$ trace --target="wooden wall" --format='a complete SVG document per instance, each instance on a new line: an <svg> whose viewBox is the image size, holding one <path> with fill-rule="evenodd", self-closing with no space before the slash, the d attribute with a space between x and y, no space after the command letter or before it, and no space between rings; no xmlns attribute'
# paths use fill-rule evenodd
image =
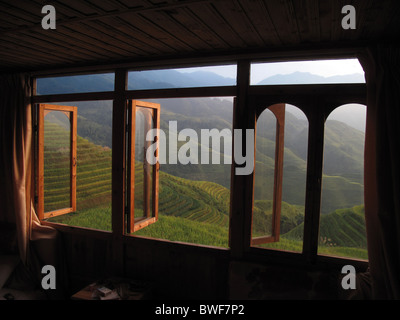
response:
<svg viewBox="0 0 400 320"><path fill-rule="evenodd" d="M154 286L152 298L156 299L181 300L191 299L214 300L238 299L242 300L273 299L336 299L345 297L348 293L340 289L340 270L343 265L319 264L311 266L282 260L271 259L266 256L264 259L237 259L232 257L229 250L221 249L134 237L124 237L122 241L114 239L111 233L97 231L79 230L68 227L57 226L61 232L69 276L69 294L71 295L93 281L113 276L119 276L151 282ZM119 260L117 252L119 248L122 253ZM357 270L363 271L362 264Z"/></svg>

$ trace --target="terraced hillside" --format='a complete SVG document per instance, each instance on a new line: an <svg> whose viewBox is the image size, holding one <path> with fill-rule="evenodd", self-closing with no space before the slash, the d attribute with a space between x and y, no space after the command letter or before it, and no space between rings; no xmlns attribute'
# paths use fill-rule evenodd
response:
<svg viewBox="0 0 400 320"><path fill-rule="evenodd" d="M182 178L160 171L159 200L159 221L137 232L138 235L177 241L224 247L228 247L229 209L230 190L216 183L205 181L196 181ZM111 149L96 145L78 136L77 141L78 164L77 169L77 212L49 219L51 221L77 226L111 231ZM321 218L321 252L328 252L344 256L348 255L366 259L366 243L363 219L363 208L359 206L351 209L338 210L330 214L324 214ZM45 175L49 178L46 181L48 187L45 191L45 199L48 206L58 207L60 199L68 190L62 182L63 177L69 179L68 173L65 169L68 162L65 144L69 140L65 130L58 124L46 123L46 136L51 137L46 145ZM281 217L281 237L279 243L264 245L273 248L301 252L303 235L304 207L283 202ZM271 221L272 201L262 200L254 200L254 235L261 235ZM139 201L142 197L143 165L138 162L135 168L135 184L137 209L141 210Z"/></svg>
<svg viewBox="0 0 400 320"><path fill-rule="evenodd" d="M107 205L111 200L111 148L98 146L78 136L77 139L77 210L80 211L88 208ZM68 130L53 122L45 121L44 169L45 179L45 210L48 211L55 209L59 209L68 205L69 193L69 181L70 177L69 164L69 142L70 138Z"/></svg>
<svg viewBox="0 0 400 320"><path fill-rule="evenodd" d="M173 240L195 242L202 236L203 244L212 244L213 233L218 238L225 234L219 244L227 246L228 233L229 199L229 190L215 183L204 181L194 181L176 177L161 171L160 175L159 198L159 209L160 221L154 225L138 232L143 235L154 235L153 229L162 228L169 230L169 234L161 234L157 231L157 237ZM111 230L111 149L96 145L78 136L77 141L77 212L57 217L51 218L50 221L96 229ZM46 122L45 129L45 135L51 137L45 147L46 159L45 166L46 186L45 193L46 211L61 207L60 198L64 198L64 205L70 188L61 181L69 180L68 161L68 150L59 147L68 143L69 136L67 131L56 123ZM142 199L143 165L138 162L135 169L135 199ZM175 228L166 228L166 224L174 224ZM177 225L181 225L184 231L179 232ZM140 200L137 207L140 211ZM188 233L188 237L184 237L184 233Z"/></svg>

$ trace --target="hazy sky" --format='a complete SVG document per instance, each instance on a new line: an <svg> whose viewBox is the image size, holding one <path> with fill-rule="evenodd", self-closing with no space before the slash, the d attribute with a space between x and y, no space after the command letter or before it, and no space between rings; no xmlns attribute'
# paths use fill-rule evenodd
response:
<svg viewBox="0 0 400 320"><path fill-rule="evenodd" d="M280 74L289 74L298 71L303 72L307 72L325 77L358 73L363 74L364 72L358 60L356 59L342 59L340 60L324 60L289 62L267 63L253 63L251 70L251 83L257 83L262 80L273 75ZM222 76L230 78L236 78L236 65L227 65L229 66L207 67L202 67L201 70L213 72ZM181 72L192 72L200 69L198 68L188 68L184 69L180 69Z"/></svg>

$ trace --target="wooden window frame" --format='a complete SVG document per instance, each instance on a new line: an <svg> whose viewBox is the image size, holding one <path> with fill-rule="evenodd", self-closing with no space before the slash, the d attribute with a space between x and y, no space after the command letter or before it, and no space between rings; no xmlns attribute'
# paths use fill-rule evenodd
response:
<svg viewBox="0 0 400 320"><path fill-rule="evenodd" d="M275 242L279 242L280 232L280 226L281 208L282 196L283 174L284 141L285 117L285 103L279 103L281 104L276 104L262 108L257 108L256 113L255 133L257 130L257 121L262 112L268 109L274 114L276 121L275 150L274 178L273 197L272 219L271 234L272 235L255 237L254 239L251 234L251 246ZM257 142L255 134L255 148ZM254 213L252 211L252 219ZM253 188L255 187L253 182ZM251 225L253 226L253 220Z"/></svg>
<svg viewBox="0 0 400 320"><path fill-rule="evenodd" d="M73 106L66 106L47 104L38 104L38 143L37 166L37 209L36 207L38 218L41 220L77 211L76 210L76 170L77 164L76 160L77 156L77 107ZM70 122L70 206L66 208L45 212L44 203L44 120L46 115L53 111L59 111L64 113L68 118Z"/></svg>
<svg viewBox="0 0 400 320"><path fill-rule="evenodd" d="M323 147L324 118L325 110L334 104L359 103L366 105L366 84L271 85L273 86L250 85L250 63L260 61L276 61L278 54L274 52L264 52L257 54L234 55L230 57L216 56L211 59L214 63L237 63L237 84L233 86L214 87L134 90L127 90L127 70L143 70L143 61L106 65L71 68L54 69L32 72L34 85L35 77L58 76L82 73L95 73L113 70L115 74L115 91L105 92L37 95L35 86L32 86L32 103L50 103L71 101L113 100L113 154L112 173L113 179L112 200L112 233L118 240L124 233L124 215L126 211L125 192L126 185L125 120L127 99L144 99L222 96L235 96L234 111L232 125L232 129L252 129L255 125L255 114L249 110L250 97L263 95L269 97L269 105L284 101L300 108L308 118L309 124L304 233L302 252L293 252L255 247L251 247L251 221L254 174L247 176L234 174L236 163L232 164L229 233L229 249L231 257L240 259L247 258L263 261L269 261L276 258L278 262L290 258L301 263L314 264L316 260L343 264L345 262L366 266L365 262L347 258L322 256L317 254L320 207L321 182ZM359 50L364 51L364 48L341 48L339 53L336 49L330 50L324 49L311 52L309 50L285 51L279 53L279 61L291 61L300 58L305 59L334 58L353 58ZM205 63L203 57L174 60L167 59L145 62L146 69L151 69L160 67L177 68L184 64L194 66ZM113 246L114 257L117 261L123 259L123 249L116 240ZM63 226L45 220L44 224L59 228ZM204 247L200 245L185 244L189 246ZM82 229L78 227L67 227L76 230ZM90 232L83 228L81 232ZM212 250L221 250L219 247ZM329 100L329 105L324 105Z"/></svg>
<svg viewBox="0 0 400 320"><path fill-rule="evenodd" d="M135 149L136 113L137 107L150 109L152 114L147 120L148 127L144 129L146 133L149 128L151 120L155 129L160 129L160 104L135 100L128 100L127 117L128 121L127 126L127 174L126 185L127 183L126 231L128 233L133 233L154 223L158 220L158 207L159 185L159 171L160 165L158 160L159 154L159 137L155 136L154 144L156 144L155 155L157 161L154 165L147 162L143 164L144 181L143 185L144 203L144 209L145 217L135 218ZM145 153L152 142L145 141ZM152 166L152 178L150 184L150 175L149 171ZM150 202L150 193L153 195Z"/></svg>

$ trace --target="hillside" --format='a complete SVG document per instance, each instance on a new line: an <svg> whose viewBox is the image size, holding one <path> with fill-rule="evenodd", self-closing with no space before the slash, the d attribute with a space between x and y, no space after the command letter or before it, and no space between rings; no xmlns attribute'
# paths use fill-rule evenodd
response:
<svg viewBox="0 0 400 320"><path fill-rule="evenodd" d="M183 241L227 246L228 237L229 193L231 168L230 164L209 165L203 164L162 164L160 175L160 222L142 230L139 234ZM111 230L111 169L112 101L92 101L88 102L64 103L78 106L78 213L53 219L65 223L107 230ZM360 119L348 119L349 113L342 113L335 118L326 122L323 186L322 195L321 222L333 230L335 225L350 224L349 219L354 213L332 215L339 209L352 208L363 203L363 149L364 133L348 124L360 124ZM305 185L306 181L308 132L308 122L294 113L286 112L282 217L280 243L269 246L301 251L301 232L304 215ZM231 129L233 106L232 100L213 98L152 99L161 105L161 127L169 140L169 121L177 121L178 129L191 128L200 135L201 129ZM267 177L272 177L274 162L274 141L275 127L268 122L258 124L256 152L256 173L261 175L255 181L255 233L263 233L270 220L269 206L273 188ZM113 90L113 79L107 75L98 75L89 81L80 78L68 79L61 86L53 79L42 79L38 87L45 93L52 93ZM210 74L179 74L175 71L158 76L149 72L135 73L136 80L130 77L131 86L136 81L144 88L173 87L168 81L175 78L177 86L200 86ZM45 196L56 204L65 192L65 184L61 188L61 180L66 175L61 173L62 162L58 160L58 167L52 168L56 173L51 192L47 191ZM335 251L355 245L351 241L343 243L335 240ZM56 132L51 132L55 149L62 154ZM212 74L213 84L227 84L226 80ZM136 180L140 184L143 167L137 163ZM344 227L350 238L362 243L361 239ZM53 119L57 125L63 127L64 123L58 119ZM199 150L205 144L199 141L197 146ZM171 138L176 139L176 132L172 132ZM178 142L179 147L186 142ZM333 239L327 234L325 239ZM331 217L325 221L325 216Z"/></svg>
<svg viewBox="0 0 400 320"><path fill-rule="evenodd" d="M159 222L137 232L137 235L147 236L175 241L198 243L206 245L228 247L229 209L229 189L210 181L195 181L174 176L161 171L159 193ZM111 150L94 144L78 136L77 142L78 156L77 191L78 212L53 218L49 220L70 225L111 231ZM321 217L321 251L345 255L350 250L351 254L362 258L366 256L365 248L366 244L362 205L351 209L338 210ZM304 207L283 202L281 216L281 239L279 243L270 244L264 246L294 251L302 251ZM46 160L46 176L53 176L53 181L47 180L52 191L45 190L46 204L56 206L60 196L65 194L65 188L57 188L58 183L63 179L62 167L67 163L55 158ZM254 200L254 236L267 234L271 219L272 202L267 200ZM53 138L46 148L46 155L58 156L60 143L66 139L65 129L55 123L46 123L45 134ZM143 167L139 161L136 165L136 193L135 198L140 199L142 195ZM140 211L140 204L138 200L136 209Z"/></svg>

